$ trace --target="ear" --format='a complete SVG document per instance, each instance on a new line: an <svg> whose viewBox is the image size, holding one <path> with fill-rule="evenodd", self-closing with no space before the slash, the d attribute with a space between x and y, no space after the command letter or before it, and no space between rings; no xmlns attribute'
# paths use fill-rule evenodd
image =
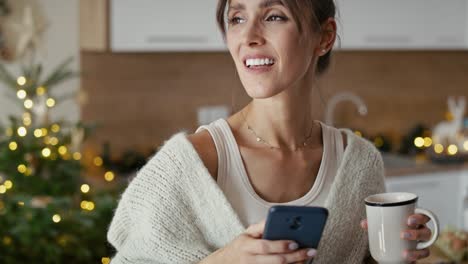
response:
<svg viewBox="0 0 468 264"><path fill-rule="evenodd" d="M317 47L316 53L322 56L326 54L332 49L336 39L337 26L336 21L334 18L328 18L321 26L321 35L319 44Z"/></svg>

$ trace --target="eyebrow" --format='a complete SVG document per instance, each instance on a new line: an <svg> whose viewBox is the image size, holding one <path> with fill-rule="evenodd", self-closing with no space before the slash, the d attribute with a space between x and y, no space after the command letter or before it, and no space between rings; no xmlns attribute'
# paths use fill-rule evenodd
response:
<svg viewBox="0 0 468 264"><path fill-rule="evenodd" d="M272 6L279 5L284 6L283 2L280 0L265 0L261 2L259 6L261 8L267 8ZM245 10L245 5L241 3L237 4L228 6L230 10Z"/></svg>

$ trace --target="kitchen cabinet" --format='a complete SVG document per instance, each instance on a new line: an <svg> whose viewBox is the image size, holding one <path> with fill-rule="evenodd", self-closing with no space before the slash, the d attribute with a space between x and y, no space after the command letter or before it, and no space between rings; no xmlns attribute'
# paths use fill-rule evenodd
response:
<svg viewBox="0 0 468 264"><path fill-rule="evenodd" d="M441 228L451 225L457 227L463 227L463 200L465 195L465 191L468 186L468 171L453 171L447 172L428 173L417 175L399 176L386 178L386 186L388 192L409 192L417 194L419 198L418 202L418 206L433 211L439 218Z"/></svg>
<svg viewBox="0 0 468 264"><path fill-rule="evenodd" d="M217 26L215 15L217 0L192 1L188 0L80 0L81 49L91 51L138 52L195 51L218 51L227 50ZM337 15L340 40L336 42L336 48L344 50L451 50L468 49L468 0L462 0L348 0L337 0Z"/></svg>
<svg viewBox="0 0 468 264"><path fill-rule="evenodd" d="M218 29L216 21L216 12L217 0L205 0L201 1L185 0L136 0L132 1L124 0L110 0L110 50L116 52L123 52L127 51L138 52L167 51L213 51L226 49L220 32Z"/></svg>
<svg viewBox="0 0 468 264"><path fill-rule="evenodd" d="M468 49L468 0L410 0L338 0L339 24L342 28L340 32L341 40L341 49L411 49Z"/></svg>

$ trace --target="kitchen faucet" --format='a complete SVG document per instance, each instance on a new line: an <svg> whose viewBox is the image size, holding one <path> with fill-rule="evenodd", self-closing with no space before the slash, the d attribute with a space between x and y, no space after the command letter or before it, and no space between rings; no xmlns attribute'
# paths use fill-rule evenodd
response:
<svg viewBox="0 0 468 264"><path fill-rule="evenodd" d="M326 106L325 113L325 123L328 125L333 126L333 116L334 110L336 106L339 102L346 101L350 101L356 105L358 109L359 114L364 115L366 115L368 110L366 105L362 99L358 96L350 92L342 92L335 95L331 98Z"/></svg>

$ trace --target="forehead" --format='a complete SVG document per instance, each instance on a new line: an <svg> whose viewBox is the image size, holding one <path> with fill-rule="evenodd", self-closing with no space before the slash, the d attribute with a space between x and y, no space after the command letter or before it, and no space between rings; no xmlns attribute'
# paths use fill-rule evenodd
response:
<svg viewBox="0 0 468 264"><path fill-rule="evenodd" d="M239 10L243 10L247 8L266 8L277 5L284 5L282 1L280 0L230 0L229 3L228 8L231 9Z"/></svg>

